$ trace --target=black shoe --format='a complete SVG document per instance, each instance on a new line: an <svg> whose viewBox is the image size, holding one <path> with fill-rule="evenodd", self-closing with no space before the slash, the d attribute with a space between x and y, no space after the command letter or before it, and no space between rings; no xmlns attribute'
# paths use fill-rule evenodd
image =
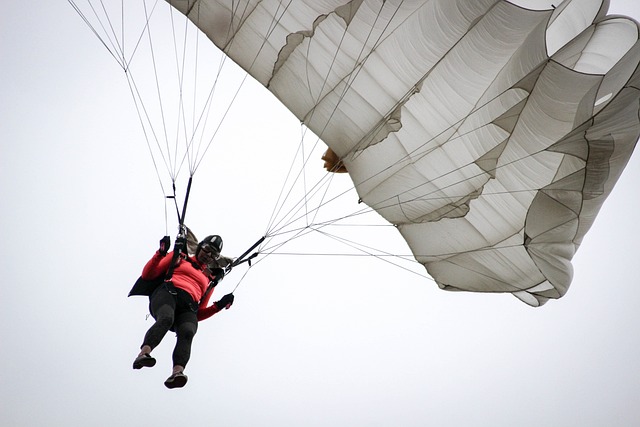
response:
<svg viewBox="0 0 640 427"><path fill-rule="evenodd" d="M156 359L152 357L147 353L144 354L139 356L134 360L133 365L133 369L140 369L143 367L153 367L156 363Z"/></svg>
<svg viewBox="0 0 640 427"><path fill-rule="evenodd" d="M164 383L165 386L170 389L183 387L187 382L188 381L188 377L181 371L171 375Z"/></svg>

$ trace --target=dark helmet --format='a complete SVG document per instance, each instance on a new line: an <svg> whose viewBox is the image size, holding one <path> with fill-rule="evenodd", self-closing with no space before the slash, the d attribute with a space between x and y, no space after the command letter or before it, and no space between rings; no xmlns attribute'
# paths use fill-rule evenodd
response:
<svg viewBox="0 0 640 427"><path fill-rule="evenodd" d="M211 248L211 249L217 256L221 253L223 245L223 239L218 235L210 235L203 239L198 245L195 255L197 258L201 249L206 245Z"/></svg>

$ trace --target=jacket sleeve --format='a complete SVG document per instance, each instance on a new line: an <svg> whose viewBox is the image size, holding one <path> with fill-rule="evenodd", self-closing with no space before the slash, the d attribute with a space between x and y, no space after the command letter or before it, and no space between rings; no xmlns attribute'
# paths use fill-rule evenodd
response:
<svg viewBox="0 0 640 427"><path fill-rule="evenodd" d="M218 308L216 303L213 303L211 306L203 308L202 307L198 309L197 316L198 321L201 321L207 319L220 311L220 308Z"/></svg>
<svg viewBox="0 0 640 427"><path fill-rule="evenodd" d="M208 308L207 305L211 296L212 292L210 292L199 307L197 313L197 317L198 321L207 319L217 313L221 310L215 302L210 306Z"/></svg>
<svg viewBox="0 0 640 427"><path fill-rule="evenodd" d="M144 267L141 276L145 280L151 280L159 278L167 272L173 256L173 252L167 253L169 254L163 256L158 250L151 259L147 263Z"/></svg>
<svg viewBox="0 0 640 427"><path fill-rule="evenodd" d="M215 288L208 292L202 300L199 306L197 313L198 322L199 321L207 319L222 310L219 308L215 302L210 306L208 306L210 300L212 295Z"/></svg>

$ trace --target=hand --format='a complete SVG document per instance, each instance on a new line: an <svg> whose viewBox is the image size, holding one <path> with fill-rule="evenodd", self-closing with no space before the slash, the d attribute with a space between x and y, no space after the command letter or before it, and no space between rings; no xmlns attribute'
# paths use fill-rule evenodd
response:
<svg viewBox="0 0 640 427"><path fill-rule="evenodd" d="M224 306L225 309L229 309L233 303L234 301L234 295L231 293L223 296L220 300L216 302L216 304L221 310Z"/></svg>
<svg viewBox="0 0 640 427"><path fill-rule="evenodd" d="M159 242L159 253L164 257L167 253L171 243L170 237L168 236L164 236Z"/></svg>
<svg viewBox="0 0 640 427"><path fill-rule="evenodd" d="M223 269L221 268L213 268L209 267L209 274L215 278L217 282L221 281L224 277L225 273Z"/></svg>

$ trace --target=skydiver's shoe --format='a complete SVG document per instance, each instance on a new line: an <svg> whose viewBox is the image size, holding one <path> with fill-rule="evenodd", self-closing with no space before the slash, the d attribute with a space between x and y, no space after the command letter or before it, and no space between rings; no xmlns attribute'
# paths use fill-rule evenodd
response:
<svg viewBox="0 0 640 427"><path fill-rule="evenodd" d="M133 365L133 369L140 369L143 367L153 367L156 363L156 359L152 357L147 353L144 354L139 356L134 360Z"/></svg>
<svg viewBox="0 0 640 427"><path fill-rule="evenodd" d="M182 371L181 371L171 375L164 383L165 386L170 389L176 388L180 388L187 384L188 378Z"/></svg>

